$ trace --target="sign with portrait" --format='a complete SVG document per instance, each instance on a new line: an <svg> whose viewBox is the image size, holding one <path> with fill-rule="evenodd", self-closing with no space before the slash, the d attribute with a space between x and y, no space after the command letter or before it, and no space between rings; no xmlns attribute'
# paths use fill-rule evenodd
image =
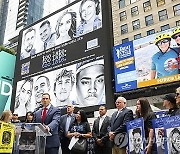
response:
<svg viewBox="0 0 180 154"><path fill-rule="evenodd" d="M165 132L165 139L166 137L165 144L165 154L180 153L180 117L179 115L177 116L167 117L167 118L163 120Z"/></svg>
<svg viewBox="0 0 180 154"><path fill-rule="evenodd" d="M4 51L0 51L0 83L0 114L6 109L10 109L11 99L12 91L12 87L14 75L15 63L16 58L15 56Z"/></svg>
<svg viewBox="0 0 180 154"><path fill-rule="evenodd" d="M120 92L146 87L163 84L180 81L179 67L180 61L179 54L179 50L175 39L171 39L171 35L176 27L174 29L170 29L157 34L153 34L149 36L132 41L127 42L123 44L117 45L113 47L114 59L115 80L116 92ZM162 45L166 44L166 48L162 47Z"/></svg>
<svg viewBox="0 0 180 154"><path fill-rule="evenodd" d="M25 114L28 110L32 111L40 106L41 98L42 94L46 92L50 94L51 98L51 103L55 106L64 107L68 104L71 103L78 107L90 107L84 110L93 111L92 107L103 104L107 102L112 102L112 89L107 91L105 85L112 88L112 79L105 76L109 76L109 71L111 71L111 52L112 46L109 40L111 36L110 30L107 29L109 22L106 17L110 3L100 0L76 0L59 10L28 27L27 27L20 32L21 39L20 39L18 48L17 59L15 82L16 91L13 94L13 99L15 99L15 103L13 107L19 114L21 116L25 116ZM105 96L107 92L109 96Z"/></svg>
<svg viewBox="0 0 180 154"><path fill-rule="evenodd" d="M144 126L144 122L143 118L139 118L134 120L133 120L129 122L127 122L126 126L127 126L128 142L128 154L133 154L137 153L140 154L144 154L145 152L145 137Z"/></svg>
<svg viewBox="0 0 180 154"><path fill-rule="evenodd" d="M14 125L3 122L1 122L0 125L0 153L12 153L14 138Z"/></svg>

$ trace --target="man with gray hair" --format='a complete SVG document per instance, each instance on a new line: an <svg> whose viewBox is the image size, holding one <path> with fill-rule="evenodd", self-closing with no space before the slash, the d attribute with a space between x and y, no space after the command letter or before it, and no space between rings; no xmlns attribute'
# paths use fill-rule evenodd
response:
<svg viewBox="0 0 180 154"><path fill-rule="evenodd" d="M133 114L132 110L127 109L126 106L126 102L127 102L125 98L123 97L118 97L115 103L118 110L119 111L114 112L112 116L111 123L111 131L109 133L109 137L112 142L113 140L112 154L125 154L126 152L126 148L127 144L125 143L126 135L126 123L132 120L133 120ZM122 139L118 138L119 141L123 141L120 143L116 143L116 139L115 141L116 135L122 137L120 138Z"/></svg>

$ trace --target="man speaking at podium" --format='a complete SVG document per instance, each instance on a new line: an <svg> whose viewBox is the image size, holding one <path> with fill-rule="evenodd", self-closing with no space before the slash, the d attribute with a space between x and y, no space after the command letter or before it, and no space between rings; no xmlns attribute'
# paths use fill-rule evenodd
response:
<svg viewBox="0 0 180 154"><path fill-rule="evenodd" d="M58 154L58 152L60 144L58 132L58 128L60 120L61 113L59 109L53 106L50 102L51 101L50 96L48 93L44 93L42 96L42 98L41 102L43 106L43 108L41 108L37 111L36 111L34 115L34 119L33 122L36 123L42 123L46 130L52 134L52 136L47 136L46 141L45 154Z"/></svg>

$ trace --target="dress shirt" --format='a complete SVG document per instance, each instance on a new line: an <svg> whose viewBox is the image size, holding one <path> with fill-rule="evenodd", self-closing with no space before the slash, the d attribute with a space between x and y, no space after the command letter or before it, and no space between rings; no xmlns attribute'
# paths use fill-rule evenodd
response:
<svg viewBox="0 0 180 154"><path fill-rule="evenodd" d="M69 126L71 121L72 116L71 115L67 115L67 117L65 129L66 135L68 131L69 130Z"/></svg>
<svg viewBox="0 0 180 154"><path fill-rule="evenodd" d="M98 117L100 118L99 123L99 133L101 128L101 127L104 120L106 116L107 115L102 115L104 116Z"/></svg>

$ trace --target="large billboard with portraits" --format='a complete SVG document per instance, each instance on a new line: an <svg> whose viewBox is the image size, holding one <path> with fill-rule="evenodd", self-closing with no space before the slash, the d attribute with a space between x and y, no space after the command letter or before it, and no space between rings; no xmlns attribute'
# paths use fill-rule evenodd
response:
<svg viewBox="0 0 180 154"><path fill-rule="evenodd" d="M115 81L116 92L121 92L146 87L163 84L180 81L179 68L180 70L180 50L177 44L178 39L172 39L171 36L174 30L179 28L175 27L175 28L164 31L160 33L151 35L137 40L127 42L113 47L114 59Z"/></svg>
<svg viewBox="0 0 180 154"><path fill-rule="evenodd" d="M11 107L23 117L27 111L33 111L40 106L41 98L42 94L46 92L50 94L51 98L51 103L55 106L64 107L68 104L71 103L78 107L86 107L87 111L95 110L91 108L105 103L109 100L111 103L112 95L112 89L107 90L107 86L112 87L110 78L106 76L106 70L111 70L110 66L111 62L111 50L112 46L109 40L111 36L108 23L110 23L107 19L108 13L108 9L110 6L109 1L106 2L102 0L76 0L59 10L28 27L27 27L20 32L20 36L18 50L16 67L15 82L14 81L15 89L13 96L15 102ZM108 91L108 97L105 95Z"/></svg>

